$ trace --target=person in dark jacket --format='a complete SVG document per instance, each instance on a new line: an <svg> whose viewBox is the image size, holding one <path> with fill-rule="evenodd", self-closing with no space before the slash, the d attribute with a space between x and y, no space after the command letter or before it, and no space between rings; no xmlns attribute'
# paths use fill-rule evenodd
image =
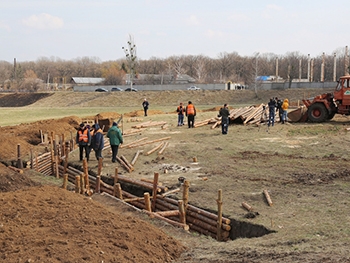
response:
<svg viewBox="0 0 350 263"><path fill-rule="evenodd" d="M146 98L145 98L142 104L144 111L144 116L147 116L147 112L149 105L149 103Z"/></svg>
<svg viewBox="0 0 350 263"><path fill-rule="evenodd" d="M226 104L224 104L224 107L220 109L218 116L219 117L221 117L221 120L222 134L227 134L228 130L229 118L230 112L229 114L228 105Z"/></svg>
<svg viewBox="0 0 350 263"><path fill-rule="evenodd" d="M178 119L178 126L180 126L184 125L183 119L184 120L185 107L184 107L182 102L179 103L181 104L177 107Z"/></svg>
<svg viewBox="0 0 350 263"><path fill-rule="evenodd" d="M91 142L91 136L88 128L86 127L85 127L84 123L81 123L76 135L76 143L79 147L79 158L81 162L83 160L84 150L85 152L85 157L89 162L89 155L90 153L89 146Z"/></svg>
<svg viewBox="0 0 350 263"><path fill-rule="evenodd" d="M100 159L98 158L103 158L102 155L102 150L104 147L104 143L103 132L98 123L97 123L95 124L94 125L94 134L91 141L91 145L95 152L95 156L98 161Z"/></svg>
<svg viewBox="0 0 350 263"><path fill-rule="evenodd" d="M268 128L271 124L271 126L274 126L275 117L276 107L276 102L274 98L271 98L269 102L268 103L269 113Z"/></svg>
<svg viewBox="0 0 350 263"><path fill-rule="evenodd" d="M113 123L112 127L108 130L107 135L108 139L109 137L110 144L112 151L112 160L113 164L117 159L116 158L118 153L118 149L119 145L123 143L122 133L121 132L116 122L113 122Z"/></svg>
<svg viewBox="0 0 350 263"><path fill-rule="evenodd" d="M193 105L191 101L189 101L187 106L185 110L185 113L187 117L188 124L188 128L194 128L194 124L196 113L196 109L194 105Z"/></svg>
<svg viewBox="0 0 350 263"><path fill-rule="evenodd" d="M283 113L282 104L283 103L281 99L278 99L278 97L275 98L276 102L276 111L278 111L279 121L282 122L282 117Z"/></svg>

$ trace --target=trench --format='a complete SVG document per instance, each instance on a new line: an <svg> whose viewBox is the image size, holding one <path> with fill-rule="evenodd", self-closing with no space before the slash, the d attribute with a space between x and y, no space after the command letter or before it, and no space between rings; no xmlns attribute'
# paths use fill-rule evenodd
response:
<svg viewBox="0 0 350 263"><path fill-rule="evenodd" d="M264 236L272 233L276 233L277 231L269 229L262 225L256 224L241 220L239 220L223 215L223 216L231 220L230 224L231 228L229 235L229 240L234 240L240 238L255 238ZM123 182L120 182L122 189L134 195L139 197L143 197L145 192L152 194L152 191L138 186ZM101 180L108 184L113 185L114 179L109 177L101 176ZM211 213L217 214L218 211L205 209L197 206L199 208ZM257 214L249 213L245 216L248 218L253 218ZM95 175L93 171L90 172Z"/></svg>

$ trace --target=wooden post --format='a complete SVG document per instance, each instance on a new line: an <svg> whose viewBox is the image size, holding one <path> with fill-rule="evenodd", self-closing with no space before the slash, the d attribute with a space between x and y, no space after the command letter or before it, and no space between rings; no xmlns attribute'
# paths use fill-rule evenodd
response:
<svg viewBox="0 0 350 263"><path fill-rule="evenodd" d="M270 196L267 190L263 190L263 192L267 201L269 206L272 206L273 204Z"/></svg>
<svg viewBox="0 0 350 263"><path fill-rule="evenodd" d="M180 214L179 215L180 223L185 224L186 224L186 213L183 200L180 200L178 201L179 211Z"/></svg>
<svg viewBox="0 0 350 263"><path fill-rule="evenodd" d="M61 156L65 156L66 155L65 142L65 137L63 133L62 135L61 139L62 137L61 146L62 152Z"/></svg>
<svg viewBox="0 0 350 263"><path fill-rule="evenodd" d="M96 178L95 192L98 193L100 193L100 175L97 175Z"/></svg>
<svg viewBox="0 0 350 263"><path fill-rule="evenodd" d="M52 176L55 172L54 161L54 147L53 132L51 132L50 142L51 146L51 168Z"/></svg>
<svg viewBox="0 0 350 263"><path fill-rule="evenodd" d="M151 195L147 192L144 193L145 206L145 210L150 211L148 212L152 212L151 203L150 196Z"/></svg>
<svg viewBox="0 0 350 263"><path fill-rule="evenodd" d="M222 237L222 202L222 191L220 188L218 191L218 200L217 198L218 212L217 229L217 240L220 241L221 241Z"/></svg>
<svg viewBox="0 0 350 263"><path fill-rule="evenodd" d="M114 196L122 200L123 200L121 185L119 183L115 183L114 185L113 194Z"/></svg>
<svg viewBox="0 0 350 263"><path fill-rule="evenodd" d="M44 142L43 138L43 134L41 129L40 131L40 135L41 141L42 144Z"/></svg>
<svg viewBox="0 0 350 263"><path fill-rule="evenodd" d="M187 208L189 197L189 190L190 182L186 180L185 180L183 184L183 199L185 212L187 209Z"/></svg>
<svg viewBox="0 0 350 263"><path fill-rule="evenodd" d="M88 163L86 158L84 158L83 161L83 172L85 173L83 173L85 185L85 188L88 193L90 192L90 186L88 172ZM67 153L68 155L68 150Z"/></svg>
<svg viewBox="0 0 350 263"><path fill-rule="evenodd" d="M35 154L35 170L38 171L38 156L36 151Z"/></svg>
<svg viewBox="0 0 350 263"><path fill-rule="evenodd" d="M63 183L62 187L63 189L67 189L68 179L68 175L66 172L63 177Z"/></svg>
<svg viewBox="0 0 350 263"><path fill-rule="evenodd" d="M22 169L23 169L23 164L21 158L20 144L18 144L17 147L17 158L18 156L17 161L17 168Z"/></svg>
<svg viewBox="0 0 350 263"><path fill-rule="evenodd" d="M100 157L98 161L98 173L97 173L100 177L102 170L103 162L103 158Z"/></svg>
<svg viewBox="0 0 350 263"><path fill-rule="evenodd" d="M85 174L83 173L81 173L80 178L81 185L80 189L80 193L83 194L85 193Z"/></svg>
<svg viewBox="0 0 350 263"><path fill-rule="evenodd" d="M76 175L75 180L75 193L80 193L80 176L78 175Z"/></svg>
<svg viewBox="0 0 350 263"><path fill-rule="evenodd" d="M115 170L114 183L115 185L118 181L118 169L116 166Z"/></svg>
<svg viewBox="0 0 350 263"><path fill-rule="evenodd" d="M154 175L153 185L152 202L152 211L155 211L156 201L157 192L158 186L159 173L155 172Z"/></svg>

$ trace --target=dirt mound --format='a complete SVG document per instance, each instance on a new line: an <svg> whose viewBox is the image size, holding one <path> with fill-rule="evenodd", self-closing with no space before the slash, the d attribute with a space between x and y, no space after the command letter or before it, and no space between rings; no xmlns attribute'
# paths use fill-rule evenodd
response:
<svg viewBox="0 0 350 263"><path fill-rule="evenodd" d="M0 164L0 197L2 201L2 208L0 212L1 223L0 236L2 241L0 245L1 254L0 259L4 262L160 262L169 262L180 256L184 249L182 245L155 227L133 216L130 212L123 215L123 208L119 207L119 214L108 210L97 202L86 197L52 186L28 187L38 185L22 174L18 174ZM11 191L24 187L26 189Z"/></svg>
<svg viewBox="0 0 350 263"><path fill-rule="evenodd" d="M40 144L41 140L41 132L43 134L47 133L50 137L52 131L57 135L64 135L66 139L71 139L71 137L75 138L76 129L81 121L80 117L71 116L59 119L51 119L34 122L35 123L21 124L16 126L12 126L0 127L0 134L6 134L6 136L1 136L0 139L1 150L0 153L0 160L7 161L12 160L16 160L16 148L19 143L21 147L21 153L23 157L29 154L31 148ZM36 150L43 151L44 147L36 147Z"/></svg>
<svg viewBox="0 0 350 263"><path fill-rule="evenodd" d="M14 94L3 95L5 96L0 96L0 107L21 107L29 105L34 103L42 99L50 96L54 94L55 93L12 93Z"/></svg>

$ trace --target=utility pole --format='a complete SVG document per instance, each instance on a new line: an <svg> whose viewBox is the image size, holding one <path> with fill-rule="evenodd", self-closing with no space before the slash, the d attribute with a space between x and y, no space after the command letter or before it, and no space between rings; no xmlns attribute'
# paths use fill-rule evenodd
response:
<svg viewBox="0 0 350 263"><path fill-rule="evenodd" d="M257 96L257 85L258 69L258 59L259 53L260 52L256 53L255 66L255 93Z"/></svg>
<svg viewBox="0 0 350 263"><path fill-rule="evenodd" d="M334 53L334 60L333 64L334 62L333 69L333 80L335 83L336 79L336 53Z"/></svg>
<svg viewBox="0 0 350 263"><path fill-rule="evenodd" d="M308 64L307 72L307 76L308 82L311 82L310 73L310 62L311 64L310 58L310 54L308 54L308 62L307 66Z"/></svg>
<svg viewBox="0 0 350 263"><path fill-rule="evenodd" d="M136 46L134 43L134 41L131 35L129 35L129 40L127 43L128 47L126 48L122 47L125 53L129 68L129 76L130 86L131 90L132 90L135 73L135 68L137 61L136 50Z"/></svg>

